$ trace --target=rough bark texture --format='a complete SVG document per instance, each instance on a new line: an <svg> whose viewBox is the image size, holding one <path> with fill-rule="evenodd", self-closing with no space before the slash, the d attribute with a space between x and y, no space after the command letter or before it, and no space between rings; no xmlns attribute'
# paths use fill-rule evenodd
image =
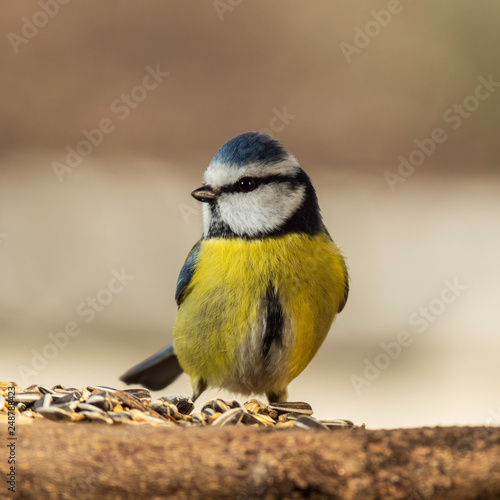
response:
<svg viewBox="0 0 500 500"><path fill-rule="evenodd" d="M57 423L36 420L32 425L18 425L16 429L16 497L34 499L57 498L135 498L313 498L368 499L413 498L500 499L500 429L459 427L382 430L320 431L293 429L278 430L242 427L206 428L166 428L146 426L111 426L92 423ZM4 478L8 462L2 458L0 469ZM0 498L12 496L3 485ZM7 436L7 427L1 424L2 436Z"/></svg>

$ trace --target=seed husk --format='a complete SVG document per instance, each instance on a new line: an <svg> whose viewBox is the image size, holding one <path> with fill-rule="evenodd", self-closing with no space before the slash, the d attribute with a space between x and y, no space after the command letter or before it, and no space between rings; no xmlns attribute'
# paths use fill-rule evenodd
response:
<svg viewBox="0 0 500 500"><path fill-rule="evenodd" d="M249 413L254 414L259 413L257 412L261 409L259 404L256 402L249 402L244 404L244 407Z"/></svg>
<svg viewBox="0 0 500 500"><path fill-rule="evenodd" d="M242 423L245 425L254 425L261 426L268 425L261 420L260 420L258 416L247 412L246 411L242 419Z"/></svg>
<svg viewBox="0 0 500 500"><path fill-rule="evenodd" d="M253 418L257 419L261 423L266 426L269 427L276 425L275 421L270 417L268 415L262 414L258 413L260 414L253 415Z"/></svg>
<svg viewBox="0 0 500 500"><path fill-rule="evenodd" d="M285 422L281 421L278 421L275 426L275 428L289 428L294 427L295 423L295 421L294 420L290 420Z"/></svg>
<svg viewBox="0 0 500 500"><path fill-rule="evenodd" d="M155 417L168 419L167 417L163 417L158 413L154 410L149 408L145 405L139 400L133 396L125 392L126 391L116 390L114 393L114 395L123 405L132 409L136 409Z"/></svg>

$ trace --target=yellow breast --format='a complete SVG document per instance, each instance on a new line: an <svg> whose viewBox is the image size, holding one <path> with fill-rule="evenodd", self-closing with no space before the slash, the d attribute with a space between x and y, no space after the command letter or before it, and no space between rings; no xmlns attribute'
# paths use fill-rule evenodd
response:
<svg viewBox="0 0 500 500"><path fill-rule="evenodd" d="M176 353L183 368L192 379L204 378L210 386L224 387L239 392L245 392L239 385L247 385L248 392L261 392L274 385L287 384L305 368L323 341L343 300L347 277L342 257L337 247L325 234L319 234L312 237L304 234L291 233L280 237L255 240L214 238L202 241L193 278L187 288L185 298L179 309L174 331ZM266 293L270 285L278 291L283 314L287 325L284 345L287 350L283 370L275 370L272 376L281 379L266 381L254 376L255 367L243 365L252 359L242 359L242 352L251 353L244 358L257 359L262 349L259 339Z"/></svg>

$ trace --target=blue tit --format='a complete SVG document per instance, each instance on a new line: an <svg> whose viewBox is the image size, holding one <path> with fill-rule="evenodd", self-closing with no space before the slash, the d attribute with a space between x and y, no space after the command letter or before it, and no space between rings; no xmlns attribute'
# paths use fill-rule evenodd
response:
<svg viewBox="0 0 500 500"><path fill-rule="evenodd" d="M264 134L249 132L233 138L217 152L205 172L203 186L193 191L192 196L203 204L204 233L190 252L179 275L175 296L178 307L173 343L129 370L120 379L127 383L138 383L153 390L163 389L185 371L191 379L194 401L207 387L220 388L243 395L264 394L270 402L286 402L288 384L305 369L323 342L337 313L343 310L348 297L349 279L343 256L331 238L322 220L315 190L310 179L295 159L278 141Z"/></svg>

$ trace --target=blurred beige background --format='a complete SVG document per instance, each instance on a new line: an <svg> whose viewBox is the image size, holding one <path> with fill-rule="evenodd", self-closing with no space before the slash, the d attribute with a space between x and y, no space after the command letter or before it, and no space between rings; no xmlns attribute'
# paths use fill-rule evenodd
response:
<svg viewBox="0 0 500 500"><path fill-rule="evenodd" d="M201 183L204 168L222 144L241 132L266 129L294 153L317 187L325 222L348 259L352 280L349 301L315 360L290 387L290 399L309 401L319 417L345 417L372 427L500 423L498 299L500 234L500 59L499 4L495 2L442 1L300 2L296 0L179 2L40 2L11 3L3 9L0 86L0 327L2 341L0 378L26 386L32 383L73 386L96 384L120 387L118 375L171 340L175 315L174 288L185 255L201 234L201 210L188 193ZM188 379L183 375L166 393L191 393ZM77 336L58 334L66 328ZM113 279L121 273L124 285ZM202 403L217 392L202 396Z"/></svg>

